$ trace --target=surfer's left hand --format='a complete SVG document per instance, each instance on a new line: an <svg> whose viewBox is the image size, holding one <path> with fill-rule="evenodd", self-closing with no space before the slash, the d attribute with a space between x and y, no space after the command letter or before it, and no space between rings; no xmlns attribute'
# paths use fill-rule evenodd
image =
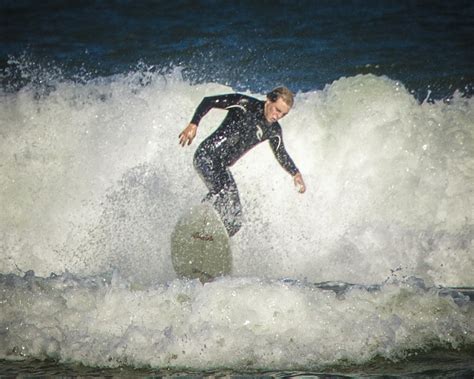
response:
<svg viewBox="0 0 474 379"><path fill-rule="evenodd" d="M304 193L306 190L306 186L303 179L302 175L298 171L293 177L294 183L297 188L299 193Z"/></svg>

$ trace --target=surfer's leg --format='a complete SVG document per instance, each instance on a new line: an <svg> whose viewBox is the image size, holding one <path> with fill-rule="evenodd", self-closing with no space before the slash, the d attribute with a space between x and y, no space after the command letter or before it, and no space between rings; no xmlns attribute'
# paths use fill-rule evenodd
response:
<svg viewBox="0 0 474 379"><path fill-rule="evenodd" d="M242 225L242 209L238 191L236 184L229 170L228 169L221 173L220 179L224 184L215 198L214 206L220 215L227 230L230 237L236 234L240 229Z"/></svg>
<svg viewBox="0 0 474 379"><path fill-rule="evenodd" d="M195 152L193 163L196 170L208 189L209 191L205 199L209 200L214 196L222 189L222 185L219 181L219 172L222 171L221 164L220 164L210 157L208 155L204 150L199 149Z"/></svg>
<svg viewBox="0 0 474 379"><path fill-rule="evenodd" d="M194 157L194 166L197 171L209 190L209 192L203 200L211 203L219 214L228 232L229 236L233 236L242 227L242 212L240 200L236 184L229 170L217 161L211 158L201 150L198 149Z"/></svg>

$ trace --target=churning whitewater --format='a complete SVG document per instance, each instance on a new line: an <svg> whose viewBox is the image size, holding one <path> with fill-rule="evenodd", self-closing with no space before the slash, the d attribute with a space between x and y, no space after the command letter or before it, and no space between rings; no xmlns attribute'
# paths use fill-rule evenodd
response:
<svg viewBox="0 0 474 379"><path fill-rule="evenodd" d="M1 338L0 359L29 357L104 366L124 365L207 368L216 367L285 368L322 367L340 362L364 363L378 356L390 359L403 359L409 351L433 348L459 349L474 344L474 311L469 298L456 291L443 292L439 287L474 287L474 100L455 93L449 101L420 102L401 83L384 76L364 75L340 78L321 90L297 93L295 109L281 121L286 147L304 175L308 189L304 196L298 195L289 176L278 165L265 143L246 154L231 170L239 186L245 217L243 229L232 239L233 275L205 285L176 278L170 259L170 233L180 214L203 198L206 189L192 168L193 149L221 122L226 112L212 110L200 125L196 141L187 149L180 148L177 137L203 96L232 92L233 88L213 83L193 84L183 79L178 68L166 75L144 69L116 76L78 81L51 79L45 87L29 85L15 92L2 91L0 106L0 231ZM335 292L311 283L358 283ZM265 94L246 93L263 99Z"/></svg>
<svg viewBox="0 0 474 379"><path fill-rule="evenodd" d="M5 299L1 323L7 325L3 334L5 342L0 348L1 358L35 357L41 359L52 358L64 362L75 362L97 367L114 367L128 365L135 367L185 367L203 370L225 368L236 369L321 369L338 364L364 364L378 356L395 362L416 352L439 348L458 350L474 344L474 311L468 297L458 293L425 288L422 282L415 280L387 284L378 289L350 286L334 291L305 283L242 278L222 279L202 286L199 281L175 281L142 289L130 285L116 275L109 279L95 278L78 279L69 275L40 279L30 274L23 278L1 275L0 282Z"/></svg>
<svg viewBox="0 0 474 379"><path fill-rule="evenodd" d="M367 75L339 79L320 91L297 94L295 108L282 122L287 148L307 180L308 192L303 196L297 195L290 178L275 162L270 149L264 144L251 151L231 169L240 188L245 218L243 230L232 241L235 276L288 277L316 282L331 280L373 284L385 280L393 270L422 278L430 283L449 286L473 286L474 257L473 253L474 153L473 131L474 109L473 100L456 95L449 102L419 103L400 84L385 77ZM214 110L202 121L196 142L184 150L177 144L177 134L188 121L201 98L210 94L232 92L232 88L216 84L192 85L182 79L178 71L165 77L145 70L109 78L95 79L82 84L56 80L46 93L28 86L18 92L2 94L0 114L2 127L0 177L2 248L0 267L2 273L19 273L31 270L41 276L68 271L80 275L91 275L118 270L122 276L143 283L166 282L175 278L170 261L169 239L171 231L179 215L202 198L206 190L192 167L192 155L197 144L216 127L226 112Z"/></svg>

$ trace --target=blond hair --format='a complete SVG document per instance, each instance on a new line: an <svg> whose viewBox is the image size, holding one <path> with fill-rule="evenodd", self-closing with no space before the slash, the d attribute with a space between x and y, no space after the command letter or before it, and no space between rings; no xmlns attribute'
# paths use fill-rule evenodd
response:
<svg viewBox="0 0 474 379"><path fill-rule="evenodd" d="M281 86L274 88L272 91L267 94L267 98L273 102L277 101L280 97L289 107L292 107L294 102L294 96L293 92L286 87L282 86Z"/></svg>

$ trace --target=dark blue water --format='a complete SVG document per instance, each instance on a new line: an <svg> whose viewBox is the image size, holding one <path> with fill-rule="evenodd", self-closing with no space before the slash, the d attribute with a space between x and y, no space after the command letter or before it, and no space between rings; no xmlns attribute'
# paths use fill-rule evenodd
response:
<svg viewBox="0 0 474 379"><path fill-rule="evenodd" d="M474 77L474 3L470 1L276 1L149 1L19 1L3 0L0 6L2 20L0 28L0 67L4 73L3 81L18 84L23 80L12 60L37 64L44 68L52 65L61 68L61 74L67 77L104 76L126 72L141 64L165 71L170 67L182 67L185 76L197 82L215 81L242 90L265 91L278 84L285 84L297 92L319 89L341 77L365 73L384 75L401 82L419 98L425 98L429 90L434 98L448 97L456 90L472 96Z"/></svg>

